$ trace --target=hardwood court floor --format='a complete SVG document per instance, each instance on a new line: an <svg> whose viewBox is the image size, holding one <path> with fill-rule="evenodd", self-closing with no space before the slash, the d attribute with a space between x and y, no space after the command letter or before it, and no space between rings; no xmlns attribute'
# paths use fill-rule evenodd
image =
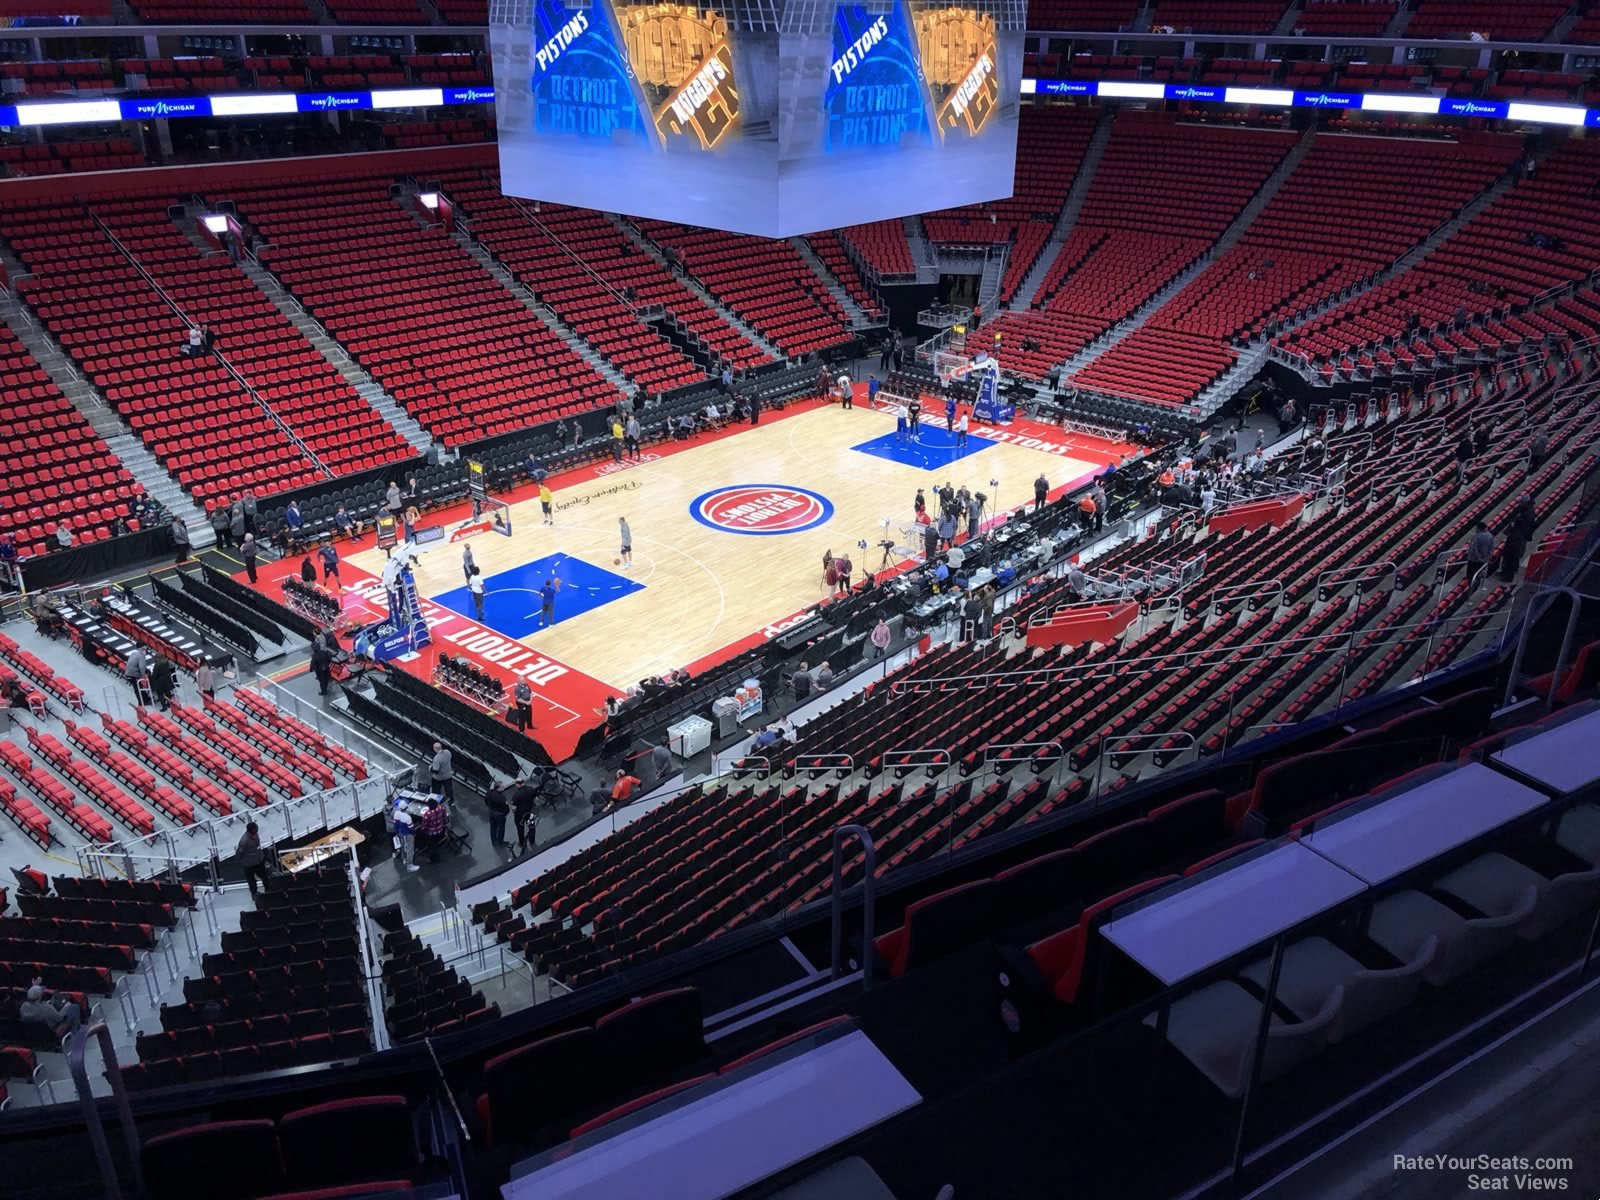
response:
<svg viewBox="0 0 1600 1200"><path fill-rule="evenodd" d="M942 416L923 425L923 448L896 449L894 418L863 406L848 411L829 406L762 423L732 436L664 454L556 492L554 526L544 526L536 495L512 503L513 537L480 534L469 541L487 588L485 626L618 689L701 659L764 630L824 597L822 553L850 551L859 583L865 567L880 564L879 541L890 535L909 554L914 492L949 483L986 492L1009 509L1032 500L1034 478L1043 471L1053 490L1077 482L1117 456L1082 441L1082 458L996 441L980 447L976 425L966 458L931 468L882 456L949 458ZM463 588L462 545L442 542L423 549L416 572L420 595L470 617L473 611ZM695 516L696 500L715 490L748 485L755 490L722 501L723 524L817 520L813 528L761 535L734 531ZM537 589L553 571L571 579L558 597L556 626L539 629ZM619 516L629 520L634 549L632 570L617 565ZM385 556L371 547L346 556L352 564L378 576ZM769 518L773 496L792 507ZM728 512L765 499L768 508ZM854 448L872 442L877 454ZM804 489L816 499L784 489ZM720 511L712 501L701 512Z"/></svg>

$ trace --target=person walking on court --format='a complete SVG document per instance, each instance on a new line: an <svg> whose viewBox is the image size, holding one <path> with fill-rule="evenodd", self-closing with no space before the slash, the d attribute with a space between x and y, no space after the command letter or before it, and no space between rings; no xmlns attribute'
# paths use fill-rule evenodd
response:
<svg viewBox="0 0 1600 1200"><path fill-rule="evenodd" d="M957 417L955 427L955 443L957 448L963 448L967 443L969 424L969 416L963 407Z"/></svg>
<svg viewBox="0 0 1600 1200"><path fill-rule="evenodd" d="M1035 511L1041 510L1045 505L1049 490L1049 481L1042 471L1034 482Z"/></svg>
<svg viewBox="0 0 1600 1200"><path fill-rule="evenodd" d="M847 552L833 561L837 574L837 585L840 593L848 595L851 589L851 577L853 570L853 564Z"/></svg>
<svg viewBox="0 0 1600 1200"><path fill-rule="evenodd" d="M476 619L481 622L484 620L485 586L480 568L474 567L470 576L468 585L471 595Z"/></svg>
<svg viewBox="0 0 1600 1200"><path fill-rule="evenodd" d="M556 622L555 611L555 600L561 585L561 580L557 577L552 577L547 579L540 589L541 605L541 629L551 626Z"/></svg>
<svg viewBox="0 0 1600 1200"><path fill-rule="evenodd" d="M259 828L256 822L252 821L247 823L246 829L236 846L236 857L245 874L251 896L255 898L258 894L257 881L263 891L267 886L267 873L265 863L265 852L261 843Z"/></svg>
<svg viewBox="0 0 1600 1200"><path fill-rule="evenodd" d="M403 510L403 504L400 489L397 483L391 479L388 485L385 496L385 506L391 516L398 520Z"/></svg>
<svg viewBox="0 0 1600 1200"><path fill-rule="evenodd" d="M626 569L630 569L632 565L632 542L631 529L625 517L619 517L620 555L620 564Z"/></svg>
<svg viewBox="0 0 1600 1200"><path fill-rule="evenodd" d="M641 457L640 435L641 431L640 425L636 416L629 415L625 428L625 447L627 452L635 461L639 461Z"/></svg>
<svg viewBox="0 0 1600 1200"><path fill-rule="evenodd" d="M443 796L447 802L454 802L453 784L453 753L440 742L436 741L433 744L433 755L429 766L431 790L435 793Z"/></svg>
<svg viewBox="0 0 1600 1200"><path fill-rule="evenodd" d="M531 723L531 703L533 696L530 684L524 679L518 679L513 688L513 704L512 709L513 717L519 731L525 735Z"/></svg>
<svg viewBox="0 0 1600 1200"><path fill-rule="evenodd" d="M909 427L909 415L907 406L903 404L896 404L895 408L896 420L896 443L902 443L907 440Z"/></svg>
<svg viewBox="0 0 1600 1200"><path fill-rule="evenodd" d="M908 422L910 438L914 441L920 440L920 427L921 405L920 398L913 396L910 401L908 408Z"/></svg>
<svg viewBox="0 0 1600 1200"><path fill-rule="evenodd" d="M539 485L539 495L543 516L543 523L547 525L553 525L553 493L546 483L541 481Z"/></svg>
<svg viewBox="0 0 1600 1200"><path fill-rule="evenodd" d="M957 402L953 395L947 397L945 407L947 424L947 428L953 432L955 428L957 409Z"/></svg>
<svg viewBox="0 0 1600 1200"><path fill-rule="evenodd" d="M251 584L257 583L258 547L253 533L247 533L240 545L240 556Z"/></svg>
<svg viewBox="0 0 1600 1200"><path fill-rule="evenodd" d="M969 540L977 537L980 529L980 524L983 502L975 494L968 498L966 506L967 528L967 535Z"/></svg>
<svg viewBox="0 0 1600 1200"><path fill-rule="evenodd" d="M869 378L867 386L867 394L869 403L869 407L875 407L877 397L881 388L881 384L875 374L869 374Z"/></svg>
<svg viewBox="0 0 1600 1200"><path fill-rule="evenodd" d="M750 418L749 422L752 426L760 424L761 400L759 393L752 393L749 398L749 406Z"/></svg>
<svg viewBox="0 0 1600 1200"><path fill-rule="evenodd" d="M619 416L613 416L610 427L612 439L611 449L614 462L619 463L623 462L624 452L625 429Z"/></svg>
<svg viewBox="0 0 1600 1200"><path fill-rule="evenodd" d="M470 585L476 566L472 551L470 544L465 544L463 551L463 566L465 581Z"/></svg>
<svg viewBox="0 0 1600 1200"><path fill-rule="evenodd" d="M337 552L331 543L326 543L320 547L318 553L322 566L322 580L325 587L332 581L335 588L342 591L342 585L339 572L339 561Z"/></svg>

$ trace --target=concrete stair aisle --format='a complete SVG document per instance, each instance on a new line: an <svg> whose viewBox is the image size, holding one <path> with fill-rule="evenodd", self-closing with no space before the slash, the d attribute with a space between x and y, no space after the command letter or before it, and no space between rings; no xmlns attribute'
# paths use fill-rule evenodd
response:
<svg viewBox="0 0 1600 1200"><path fill-rule="evenodd" d="M728 324L742 334L754 345L780 362L788 360L786 353L745 322L702 287L699 282L686 273L675 271L657 246L639 230L633 222L617 214L605 214L619 230L645 253L663 266Z"/></svg>
<svg viewBox="0 0 1600 1200"><path fill-rule="evenodd" d="M513 295L537 318L568 345L621 393L632 394L635 385L544 306L539 304L529 289L514 277L510 271L498 262L473 238L463 222L458 222L452 236L453 241L482 267L486 273ZM393 197L397 204L420 225L424 224L412 201L418 190L413 184L402 185Z"/></svg>
<svg viewBox="0 0 1600 1200"><path fill-rule="evenodd" d="M1457 213L1439 226L1426 238L1398 258L1387 268L1379 272L1364 285L1353 290L1346 296L1329 301L1297 317L1281 323L1280 332L1290 332L1314 319L1330 309L1393 279L1419 263L1512 189L1520 176L1518 172L1512 170L1468 203ZM1281 358L1276 360L1314 383L1318 380L1306 375L1296 363ZM1548 147L1534 152L1540 162L1548 152Z"/></svg>
<svg viewBox="0 0 1600 1200"><path fill-rule="evenodd" d="M1109 108L1101 113L1065 202L1046 245L1024 278L1011 302L1013 310L1022 310L1032 306L1041 285L1080 213L1091 183L1110 140L1114 109Z"/></svg>
<svg viewBox="0 0 1600 1200"><path fill-rule="evenodd" d="M1582 18L1581 7L1575 4L1571 11L1561 18L1550 33L1544 40L1556 44L1564 44L1567 40L1567 36Z"/></svg>
<svg viewBox="0 0 1600 1200"><path fill-rule="evenodd" d="M1262 369L1268 358L1268 341L1263 338L1253 343L1241 352L1233 365L1220 377L1201 391L1195 401L1200 411L1201 421L1208 419L1238 393Z"/></svg>
<svg viewBox="0 0 1600 1200"><path fill-rule="evenodd" d="M1010 247L1004 244L997 244L987 249L978 290L978 305L986 312L992 312L1000 293L1009 257Z"/></svg>
<svg viewBox="0 0 1600 1200"><path fill-rule="evenodd" d="M434 444L432 438L344 349L326 330L279 282L276 277L253 258L244 258L236 265L345 379L420 454L426 454ZM185 206L185 219L176 222L180 230L197 249L208 254L216 249L199 236L193 219L201 212L196 206Z"/></svg>
<svg viewBox="0 0 1600 1200"><path fill-rule="evenodd" d="M633 382L578 334L558 318L549 307L538 302L531 291L506 268L498 262L459 224L453 235L456 242L490 274L518 299L529 311L620 392L631 395L635 389Z"/></svg>
<svg viewBox="0 0 1600 1200"><path fill-rule="evenodd" d="M1402 36L1413 14L1413 8L1410 0L1401 0L1400 6L1382 34L1383 38L1398 38Z"/></svg>
<svg viewBox="0 0 1600 1200"><path fill-rule="evenodd" d="M920 215L910 215L901 219L916 271L915 281L919 284L936 283L941 275L934 251L928 240Z"/></svg>
<svg viewBox="0 0 1600 1200"><path fill-rule="evenodd" d="M871 315L861 307L826 266L803 237L791 237L786 241L808 265L849 316L854 329L881 327L884 323L881 317Z"/></svg>
<svg viewBox="0 0 1600 1200"><path fill-rule="evenodd" d="M1063 369L1063 379L1069 379L1136 331L1219 258L1235 245L1309 151L1314 131L1309 128L1284 157L1253 198L1231 223L1211 248L1133 313L1068 360Z"/></svg>
<svg viewBox="0 0 1600 1200"><path fill-rule="evenodd" d="M1281 37L1292 36L1303 10L1303 0L1293 0L1274 29L1274 35Z"/></svg>
<svg viewBox="0 0 1600 1200"><path fill-rule="evenodd" d="M50 335L9 292L0 292L0 318L18 337L41 366L152 499L183 520L195 549L213 545L216 537L203 512L137 436L133 435L104 397L82 375ZM0 262L13 279L25 269L8 251L0 248Z"/></svg>

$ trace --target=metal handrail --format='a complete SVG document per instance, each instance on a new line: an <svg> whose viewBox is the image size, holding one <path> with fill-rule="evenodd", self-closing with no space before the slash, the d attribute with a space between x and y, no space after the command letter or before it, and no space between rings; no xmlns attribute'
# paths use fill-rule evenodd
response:
<svg viewBox="0 0 1600 1200"><path fill-rule="evenodd" d="M1285 587L1281 579L1253 581L1216 588L1209 596L1209 611L1213 616L1223 604L1234 598L1253 598L1258 595L1275 593L1275 606L1281 606L1284 602Z"/></svg>
<svg viewBox="0 0 1600 1200"><path fill-rule="evenodd" d="M1059 759L1063 756L1064 748L1058 740L1039 742L994 743L981 747L985 767L1000 757L1002 752L1008 752L1016 750L1055 749L1054 758Z"/></svg>
<svg viewBox="0 0 1600 1200"><path fill-rule="evenodd" d="M1107 741L1114 740L1118 742L1156 742L1144 749L1116 749L1111 752L1122 758L1135 758L1162 752L1163 747L1160 743L1173 738L1187 739L1188 744L1184 749L1194 749L1197 744L1196 735L1179 729L1178 731L1142 734L1138 733L1122 734L1102 733L1099 740L1092 796L1099 797L1103 767L1107 756Z"/></svg>
<svg viewBox="0 0 1600 1200"><path fill-rule="evenodd" d="M380 772L365 779L337 783L332 787L277 801L256 808L241 808L229 814L212 817L177 830L158 830L140 837L108 843L87 843L77 848L80 864L102 860L122 860L128 864L127 877L135 877L131 862L139 859L160 860L175 872L225 857L217 834L243 821L258 820L263 814L283 812L287 841L316 828L330 828L327 801L332 795L348 792L352 803L353 820L360 820L361 790L382 784L387 794L395 778ZM191 858L178 853L173 837L179 831L192 838L204 832L208 840L210 855ZM304 827L297 833L293 825L292 811L316 801L320 823ZM131 848L137 846L153 846L164 841L169 850L165 855L140 853Z"/></svg>
<svg viewBox="0 0 1600 1200"><path fill-rule="evenodd" d="M1556 690L1571 651L1582 603L1585 598L1596 599L1600 597L1586 595L1569 586L1559 588L1543 589L1532 597L1529 604L1530 611L1540 598L1548 596L1552 602L1558 597L1568 599L1570 606L1555 664L1551 677L1552 683L1544 698L1544 706L1547 711L1553 708ZM1524 620L1517 641L1502 703L1509 706L1515 693L1530 634L1535 623L1531 617Z"/></svg>
<svg viewBox="0 0 1600 1200"><path fill-rule="evenodd" d="M273 422L322 474L332 478L333 473L282 418L239 373L220 350L213 348L209 351ZM193 328L196 323L143 265L134 254L99 216L85 206L87 212L103 234L188 328Z"/></svg>
<svg viewBox="0 0 1600 1200"><path fill-rule="evenodd" d="M1377 572L1376 578L1380 581L1386 575L1392 579L1394 586L1398 588L1398 568L1395 560L1383 560L1375 563L1357 564L1323 572L1318 576L1317 591L1320 598L1331 588L1341 587L1348 582L1361 580L1371 572Z"/></svg>
<svg viewBox="0 0 1600 1200"><path fill-rule="evenodd" d="M795 766L795 774L803 773L813 778L820 773L828 771L838 771L843 776L855 770L854 756L847 754L805 754L807 760L817 760L814 765Z"/></svg>
<svg viewBox="0 0 1600 1200"><path fill-rule="evenodd" d="M831 955L831 976L836 979L845 974L843 963L843 872L842 849L852 836L861 842L865 860L865 872L863 882L863 943L862 964L863 990L872 988L874 971L875 898L876 888L876 851L873 836L867 828L855 823L835 828L832 840Z"/></svg>
<svg viewBox="0 0 1600 1200"><path fill-rule="evenodd" d="M335 722L340 739L351 738L361 743L370 765L374 754L393 763L393 769L409 770L413 766L394 752L353 727L342 722ZM288 703L278 702L279 708L289 708L297 720L305 721L300 712L301 700L286 688L268 677L263 676L245 685L263 691L269 688L287 698ZM327 733L319 723L313 726L319 736L328 737ZM322 709L312 708L313 714L320 723ZM354 749L345 741L339 741L343 749L350 750Z"/></svg>
<svg viewBox="0 0 1600 1200"><path fill-rule="evenodd" d="M1025 680L1030 683L1087 682L1132 672L1186 670L1197 663L1225 661L1238 654L1238 647L1212 646L1195 650L1108 660L1092 664L1034 667L1028 670L931 677L917 682L950 690L1018 686ZM1402 639L1413 630L1432 629L1467 619L1464 615L1412 621L1378 630L1351 630L1339 635L1327 632L1300 634L1251 645L1254 658L1263 661L1292 658L1332 638L1349 645L1364 637L1383 637L1364 647L1369 652Z"/></svg>
<svg viewBox="0 0 1600 1200"><path fill-rule="evenodd" d="M895 764L885 768L897 771L908 771L920 769L931 769L947 770L952 763L952 758L948 750L941 748L915 748L917 749L892 750L886 751L878 756L881 763L891 755L904 755L913 761Z"/></svg>
<svg viewBox="0 0 1600 1200"><path fill-rule="evenodd" d="M92 1035L96 1038L102 1054L106 1076L110 1083L128 1151L128 1168L132 1174L135 1191L144 1192L141 1145L110 1031L102 1020L95 1020L86 1028L82 1026L66 1037L68 1064L80 1102L80 1107L100 1172L107 1200L121 1200L123 1193L119 1176L111 1158L100 1113L88 1078L84 1059L87 1040Z"/></svg>

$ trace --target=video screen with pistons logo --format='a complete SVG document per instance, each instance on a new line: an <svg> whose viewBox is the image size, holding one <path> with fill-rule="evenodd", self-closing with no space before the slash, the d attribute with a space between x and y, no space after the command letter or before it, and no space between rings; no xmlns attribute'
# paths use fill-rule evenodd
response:
<svg viewBox="0 0 1600 1200"><path fill-rule="evenodd" d="M1009 197L1013 191L1025 0L776 0L709 0L490 0L502 188L509 195L764 237L783 237Z"/></svg>

